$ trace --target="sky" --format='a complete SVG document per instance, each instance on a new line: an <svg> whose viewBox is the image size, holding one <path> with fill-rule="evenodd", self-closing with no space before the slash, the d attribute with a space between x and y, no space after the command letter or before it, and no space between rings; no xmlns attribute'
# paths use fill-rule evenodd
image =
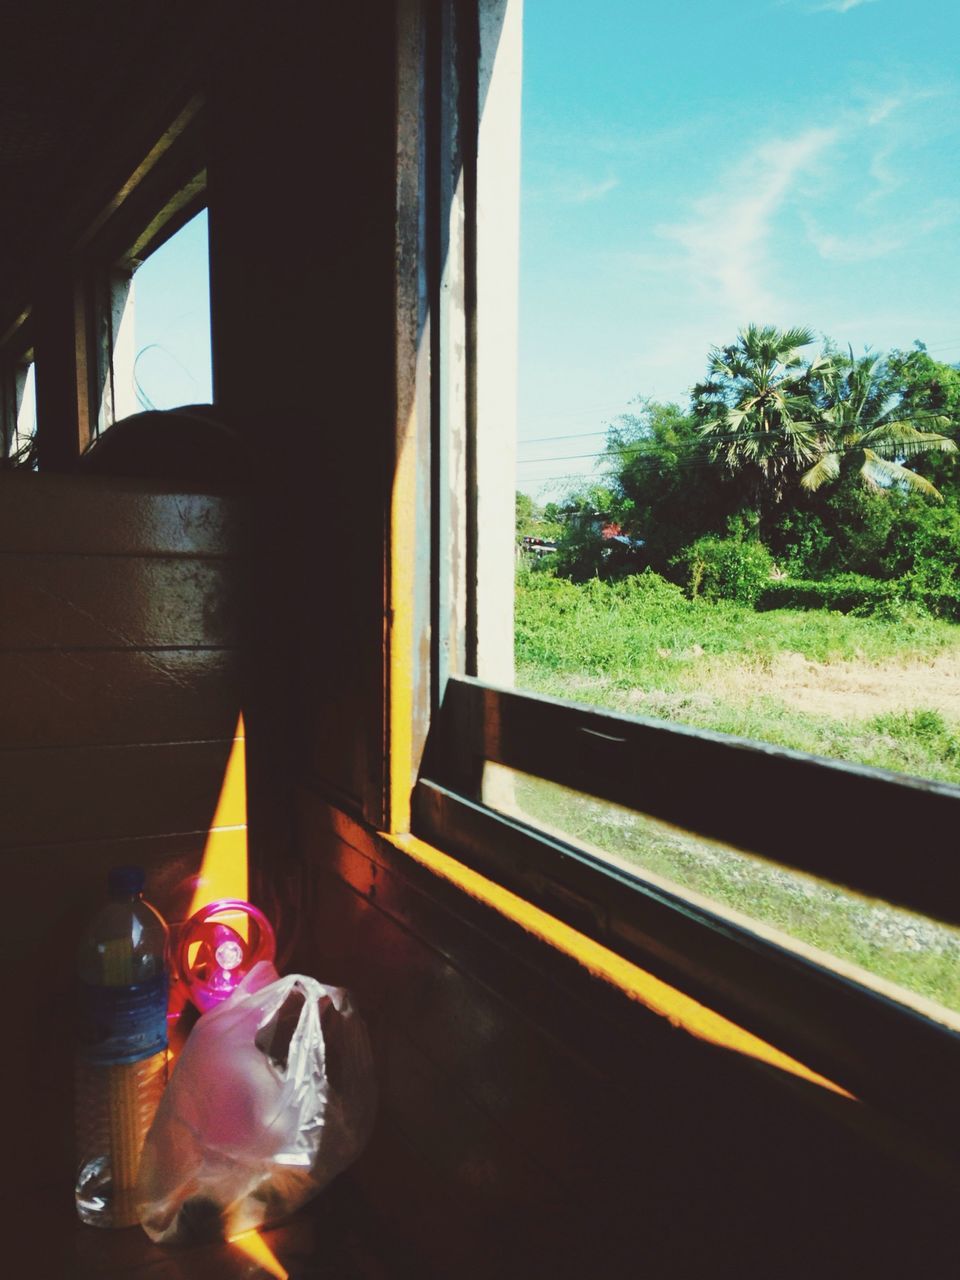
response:
<svg viewBox="0 0 960 1280"><path fill-rule="evenodd" d="M207 214L203 209L143 263L135 274L134 340L136 353L134 371L139 402L146 408L168 409L183 404L211 402L211 373Z"/></svg>
<svg viewBox="0 0 960 1280"><path fill-rule="evenodd" d="M685 404L713 345L726 345L749 323L807 327L859 352L908 348L919 338L938 360L960 361L960 62L960 3L950 0L679 0L666 5L624 0L525 0L517 486L544 502L594 476L607 425L644 397Z"/></svg>

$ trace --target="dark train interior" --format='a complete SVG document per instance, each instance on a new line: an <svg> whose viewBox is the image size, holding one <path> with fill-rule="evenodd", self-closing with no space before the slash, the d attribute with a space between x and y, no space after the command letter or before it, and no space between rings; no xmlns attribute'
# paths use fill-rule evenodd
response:
<svg viewBox="0 0 960 1280"><path fill-rule="evenodd" d="M592 858L497 809L493 765L535 774L956 925L960 883L949 858L959 805L953 793L517 694L490 619L510 617L513 477L498 466L498 398L511 381L497 351L513 307L520 0L359 0L346 4L36 3L4 7L0 85L0 378L5 446L0 479L0 800L7 980L5 1171L10 1275L93 1277L736 1277L950 1275L956 1266L960 1053L956 1026ZM289 1224L263 1233L261 1255L226 1246L163 1250L138 1231L98 1232L77 1223L72 1204L72 1008L75 941L112 865L143 865L148 895L174 926L190 915L199 877L261 905L278 928L281 965L351 989L371 1030L379 1097L375 1134L357 1163ZM208 216L212 402L132 414L114 393L113 332L132 273L202 209ZM36 433L17 435L17 411L29 368L36 394Z"/></svg>

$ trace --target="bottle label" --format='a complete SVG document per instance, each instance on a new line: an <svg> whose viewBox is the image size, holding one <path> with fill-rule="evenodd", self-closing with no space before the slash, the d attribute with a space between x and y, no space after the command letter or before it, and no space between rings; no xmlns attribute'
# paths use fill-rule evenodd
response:
<svg viewBox="0 0 960 1280"><path fill-rule="evenodd" d="M87 1062L104 1065L130 1063L152 1056L167 1047L167 1023L168 983L166 973L144 982L123 986L80 984L80 1049Z"/></svg>

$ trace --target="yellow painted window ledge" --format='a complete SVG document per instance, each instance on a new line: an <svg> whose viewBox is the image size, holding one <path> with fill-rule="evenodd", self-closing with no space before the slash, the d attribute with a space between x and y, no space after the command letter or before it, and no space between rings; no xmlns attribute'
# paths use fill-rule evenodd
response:
<svg viewBox="0 0 960 1280"><path fill-rule="evenodd" d="M632 999L697 1038L757 1060L847 1098L854 1098L848 1091L674 987L439 850L414 836L379 833L380 838L478 901L488 905L532 935L574 959L597 978L615 986Z"/></svg>

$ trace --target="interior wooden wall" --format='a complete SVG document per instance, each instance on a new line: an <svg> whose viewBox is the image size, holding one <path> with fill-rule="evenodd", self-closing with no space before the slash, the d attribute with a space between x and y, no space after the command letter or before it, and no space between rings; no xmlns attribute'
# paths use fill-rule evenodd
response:
<svg viewBox="0 0 960 1280"><path fill-rule="evenodd" d="M62 1195L72 1183L72 1084L75 951L83 924L106 897L105 874L110 865L139 864L147 871L146 895L173 924L186 917L207 842L242 859L247 848L243 789L234 789L217 809L240 710L238 639L242 601L243 521L237 500L200 492L178 492L157 482L10 474L0 477L0 865L4 889L5 1019L14 1052L5 1055L13 1077L6 1091L4 1174L20 1187L49 1186Z"/></svg>

